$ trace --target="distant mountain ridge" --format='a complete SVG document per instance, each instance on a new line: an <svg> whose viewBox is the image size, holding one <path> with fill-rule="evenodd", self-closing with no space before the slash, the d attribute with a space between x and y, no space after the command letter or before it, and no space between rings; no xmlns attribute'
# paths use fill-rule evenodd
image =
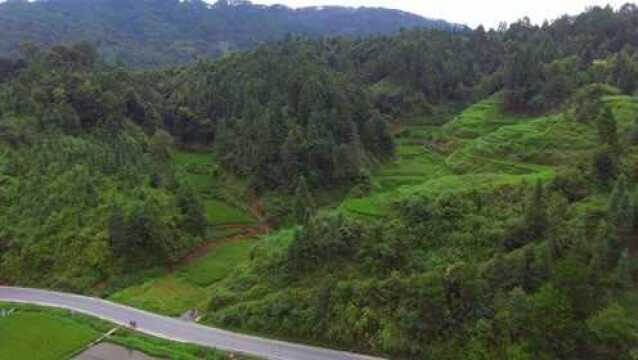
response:
<svg viewBox="0 0 638 360"><path fill-rule="evenodd" d="M270 6L253 4L243 0L221 0L213 4L198 0L44 0L31 2L24 0L9 0L0 4L0 56L13 56L17 54L21 45L26 42L43 47L49 47L57 44L87 41L97 46L103 56L110 62L140 67L152 67L188 63L199 57L220 55L228 51L252 48L262 43L281 39L290 34L314 37L327 36L363 36L375 34L392 34L403 28L432 28L451 31L464 30L464 26L426 18L402 11L379 8L351 8L334 6L298 8L294 9L281 5Z"/></svg>

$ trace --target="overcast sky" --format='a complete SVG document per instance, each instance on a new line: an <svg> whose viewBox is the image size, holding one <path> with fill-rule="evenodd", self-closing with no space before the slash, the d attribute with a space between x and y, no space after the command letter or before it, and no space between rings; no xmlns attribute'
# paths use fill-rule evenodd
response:
<svg viewBox="0 0 638 360"><path fill-rule="evenodd" d="M500 21L511 23L525 16L529 17L534 23L541 23L546 19L554 19L564 14L576 14L582 12L588 7L596 5L605 5L609 4L617 8L630 0L251 0L255 3L266 4L282 3L291 7L325 5L360 6L375 6L393 8L408 11L432 18L438 18L454 22L462 23L474 27L482 24L488 27L497 27Z"/></svg>

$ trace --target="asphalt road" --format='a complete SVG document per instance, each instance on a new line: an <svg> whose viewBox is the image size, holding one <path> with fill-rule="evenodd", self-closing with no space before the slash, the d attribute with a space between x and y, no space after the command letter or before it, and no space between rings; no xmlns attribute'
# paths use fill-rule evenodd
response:
<svg viewBox="0 0 638 360"><path fill-rule="evenodd" d="M137 330L143 333L175 341L192 343L231 352L244 354L266 359L281 360L381 360L377 358L351 353L244 335L187 322L147 312L95 298L70 294L33 289L0 286L0 301L5 302L26 303L68 309L109 321L120 325L128 326L131 319L137 323Z"/></svg>

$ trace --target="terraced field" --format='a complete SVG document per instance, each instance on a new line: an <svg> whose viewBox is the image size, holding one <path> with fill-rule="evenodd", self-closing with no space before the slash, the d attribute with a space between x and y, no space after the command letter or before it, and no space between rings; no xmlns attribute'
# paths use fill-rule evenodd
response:
<svg viewBox="0 0 638 360"><path fill-rule="evenodd" d="M441 128L423 128L413 127L404 129L398 140L397 159L373 174L373 182L377 188L370 196L346 200L340 207L352 215L370 217L384 217L392 212L394 202L413 196L435 196L451 192L481 191L538 180L550 180L554 175L555 171L568 161L579 161L588 157L597 140L597 133L591 125L573 122L560 115L534 118L530 117L515 117L500 110L502 101L499 96L494 96L469 108ZM631 97L615 97L605 100L613 103L614 110L628 118L635 113L633 109L627 109L636 102Z"/></svg>

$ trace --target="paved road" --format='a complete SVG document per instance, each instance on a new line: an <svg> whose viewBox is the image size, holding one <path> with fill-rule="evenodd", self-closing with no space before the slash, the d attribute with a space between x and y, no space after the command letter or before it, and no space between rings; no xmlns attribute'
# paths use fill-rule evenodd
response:
<svg viewBox="0 0 638 360"><path fill-rule="evenodd" d="M193 343L226 351L275 360L381 360L379 358L285 342L238 334L222 330L191 323L168 317L158 315L95 298L41 290L0 286L0 301L33 304L68 309L89 315L121 325L128 326L130 320L137 321L137 330L143 333L175 341Z"/></svg>

